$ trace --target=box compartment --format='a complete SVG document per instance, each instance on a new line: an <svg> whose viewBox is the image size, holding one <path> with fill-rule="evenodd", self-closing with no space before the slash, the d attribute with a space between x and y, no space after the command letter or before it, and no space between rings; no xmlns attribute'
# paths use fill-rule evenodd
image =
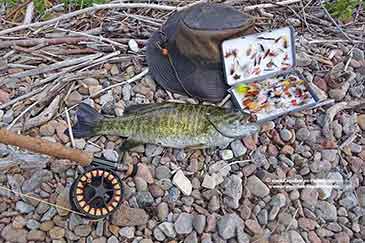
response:
<svg viewBox="0 0 365 243"><path fill-rule="evenodd" d="M299 111L316 105L320 101L318 97L308 84L304 77L295 70L296 61L295 58L295 52L294 31L292 27L285 27L268 32L258 33L224 41L221 46L222 50L225 77L228 84L233 87L228 90L231 93L233 101L242 111L255 115L258 121L262 121L271 120L286 113Z"/></svg>

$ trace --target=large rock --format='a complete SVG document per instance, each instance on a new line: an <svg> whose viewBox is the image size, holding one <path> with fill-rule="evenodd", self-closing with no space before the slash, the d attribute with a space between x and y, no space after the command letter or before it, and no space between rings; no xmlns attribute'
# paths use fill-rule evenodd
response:
<svg viewBox="0 0 365 243"><path fill-rule="evenodd" d="M363 187L359 187L357 191L358 199L360 206L360 207L364 207L365 209L365 186L361 186Z"/></svg>
<svg viewBox="0 0 365 243"><path fill-rule="evenodd" d="M16 204L16 210L20 212L21 213L27 214L33 211L34 211L34 207L33 206L22 201L18 201Z"/></svg>
<svg viewBox="0 0 365 243"><path fill-rule="evenodd" d="M300 234L296 231L289 231L289 239L291 243L305 243L305 242Z"/></svg>
<svg viewBox="0 0 365 243"><path fill-rule="evenodd" d="M235 157L243 156L247 151L247 149L240 140L236 140L231 143L231 148Z"/></svg>
<svg viewBox="0 0 365 243"><path fill-rule="evenodd" d="M321 217L327 221L336 221L337 219L337 211L336 207L332 204L326 201L319 201L316 206L316 214L320 217Z"/></svg>
<svg viewBox="0 0 365 243"><path fill-rule="evenodd" d="M197 214L198 215L194 215L193 222L193 226L197 233L201 234L202 233L203 233L206 223L206 217L205 215L201 215Z"/></svg>
<svg viewBox="0 0 365 243"><path fill-rule="evenodd" d="M43 231L37 230L31 230L28 234L27 236L27 240L30 241L39 241L44 242L46 235Z"/></svg>
<svg viewBox="0 0 365 243"><path fill-rule="evenodd" d="M247 185L246 185L249 191L254 195L262 198L268 195L270 192L269 188L257 177L255 176L250 176L247 181Z"/></svg>
<svg viewBox="0 0 365 243"><path fill-rule="evenodd" d="M240 177L236 175L232 175L224 181L224 189L223 194L225 195L224 200L224 204L231 208L237 209L240 206L239 201L241 199L242 193L242 181Z"/></svg>
<svg viewBox="0 0 365 243"><path fill-rule="evenodd" d="M54 240L63 238L65 234L65 229L57 226L53 227L49 232L50 237Z"/></svg>
<svg viewBox="0 0 365 243"><path fill-rule="evenodd" d="M176 233L174 228L174 224L169 222L164 222L162 223L158 226L163 233L168 237L170 238L174 238L176 237Z"/></svg>
<svg viewBox="0 0 365 243"><path fill-rule="evenodd" d="M137 202L139 206L139 207L143 208L152 206L154 199L150 192L146 192L142 191L143 192L137 192L136 197Z"/></svg>
<svg viewBox="0 0 365 243"><path fill-rule="evenodd" d="M192 190L192 185L190 181L184 174L182 170L178 170L174 176L173 178L173 182L180 190L183 194L188 196L191 194Z"/></svg>
<svg viewBox="0 0 365 243"><path fill-rule="evenodd" d="M192 233L187 236L184 240L184 243L198 243L198 239L197 234L194 230Z"/></svg>
<svg viewBox="0 0 365 243"><path fill-rule="evenodd" d="M258 235L263 233L263 230L260 225L256 220L248 219L250 220L246 220L245 223L246 227L248 228L248 232L250 232L254 234L254 235Z"/></svg>
<svg viewBox="0 0 365 243"><path fill-rule="evenodd" d="M169 208L167 203L166 202L162 202L158 205L157 210L157 215L158 217L161 221L165 221L167 219L169 212Z"/></svg>
<svg viewBox="0 0 365 243"><path fill-rule="evenodd" d="M130 226L145 225L147 222L149 217L147 213L142 209L132 208L122 206L113 213L112 218L111 220L112 224L120 226Z"/></svg>
<svg viewBox="0 0 365 243"><path fill-rule="evenodd" d="M181 213L177 219L175 223L175 229L178 234L188 234L192 232L193 228L193 215L186 213Z"/></svg>
<svg viewBox="0 0 365 243"><path fill-rule="evenodd" d="M27 242L26 238L27 232L26 230L22 229L14 229L11 224L8 224L1 232L1 237L3 240L4 238L6 242L23 243Z"/></svg>
<svg viewBox="0 0 365 243"><path fill-rule="evenodd" d="M135 228L133 227L124 227L119 230L119 235L128 239L133 239L135 235Z"/></svg>
<svg viewBox="0 0 365 243"><path fill-rule="evenodd" d="M52 174L50 171L46 170L38 170L32 175L30 179L24 182L22 186L22 192L24 193L28 193L33 191L40 186L41 183L49 180L52 178Z"/></svg>
<svg viewBox="0 0 365 243"><path fill-rule="evenodd" d="M84 237L88 236L91 232L92 230L91 225L87 224L83 224L85 225L77 225L74 230L74 232L77 236Z"/></svg>
<svg viewBox="0 0 365 243"><path fill-rule="evenodd" d="M69 192L69 188L67 187L58 195L56 200L56 204L64 208L68 208L72 207L70 205ZM58 214L61 216L67 216L69 213L70 212L59 208L57 208Z"/></svg>
<svg viewBox="0 0 365 243"><path fill-rule="evenodd" d="M236 214L232 213L233 214L226 214L218 220L217 225L218 232L221 237L226 240L232 238L236 235L236 230L237 226L241 220L239 218ZM240 227L244 227L244 225L240 223Z"/></svg>

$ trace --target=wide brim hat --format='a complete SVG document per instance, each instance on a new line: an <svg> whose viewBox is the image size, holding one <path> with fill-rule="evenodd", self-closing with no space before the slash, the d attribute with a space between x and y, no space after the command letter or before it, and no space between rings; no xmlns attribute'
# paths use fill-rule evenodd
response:
<svg viewBox="0 0 365 243"><path fill-rule="evenodd" d="M253 32L254 20L251 16L242 13L232 7L220 4L206 3L202 3L178 12L175 12L157 32L153 33L147 44L146 53L147 61L151 75L159 85L172 92L190 96L199 100L214 102L220 101L226 95L229 88L226 83L224 78L221 52L221 44L223 40L248 34Z"/></svg>

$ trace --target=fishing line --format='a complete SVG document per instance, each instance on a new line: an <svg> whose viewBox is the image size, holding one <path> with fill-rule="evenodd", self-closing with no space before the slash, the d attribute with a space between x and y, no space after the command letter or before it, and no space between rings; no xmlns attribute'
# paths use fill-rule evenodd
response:
<svg viewBox="0 0 365 243"><path fill-rule="evenodd" d="M237 138L237 136L233 136L226 134L222 131L209 119L208 115L206 115L206 118L209 122L222 136L230 138Z"/></svg>
<svg viewBox="0 0 365 243"><path fill-rule="evenodd" d="M165 47L163 47L168 41L166 33L162 30L159 30L160 38L161 36L161 41L157 41L155 44L155 46L159 49L160 49L162 55L167 57L167 59L174 74L176 78L176 79L187 95L193 98L197 98L188 91L181 80L179 75L176 69L171 56L168 49Z"/></svg>
<svg viewBox="0 0 365 243"><path fill-rule="evenodd" d="M85 214L84 214L68 208L52 203L49 202L45 200L26 194L19 192L16 191L1 185L0 184L0 189L13 193L22 197L23 197L37 201L56 208L64 210L69 212L74 213L87 218L89 216ZM91 220L89 221L96 222L101 220Z"/></svg>

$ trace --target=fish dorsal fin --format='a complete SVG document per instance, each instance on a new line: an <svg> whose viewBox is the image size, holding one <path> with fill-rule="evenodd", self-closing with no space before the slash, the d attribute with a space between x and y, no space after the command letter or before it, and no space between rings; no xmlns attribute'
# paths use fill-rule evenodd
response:
<svg viewBox="0 0 365 243"><path fill-rule="evenodd" d="M146 107L150 107L151 104L133 104L135 105L130 105L126 107L124 113L126 114L137 113L141 111L142 110L146 109Z"/></svg>
<svg viewBox="0 0 365 243"><path fill-rule="evenodd" d="M138 104L127 106L124 112L125 115L141 114L145 113L150 112L160 111L168 109L176 108L176 104L171 102L166 102L162 103L144 104Z"/></svg>

